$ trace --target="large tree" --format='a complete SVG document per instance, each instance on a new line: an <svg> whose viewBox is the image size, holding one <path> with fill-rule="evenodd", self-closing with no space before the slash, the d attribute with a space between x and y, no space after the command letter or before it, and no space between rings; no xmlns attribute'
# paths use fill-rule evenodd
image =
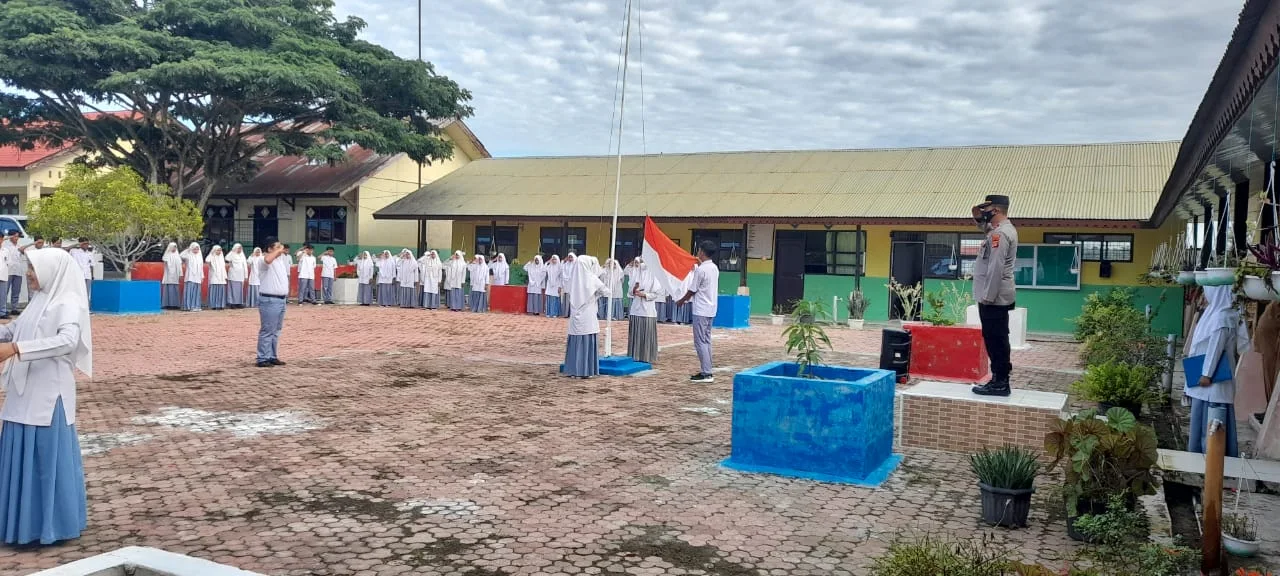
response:
<svg viewBox="0 0 1280 576"><path fill-rule="evenodd" d="M333 14L331 0L0 0L0 119L0 143L27 147L78 142L92 164L130 167L150 181L169 183L180 193L198 180L196 200L201 210L215 190L230 179L247 178L257 169L253 157L262 150L334 162L345 160L344 145L355 144L385 154L404 153L421 164L449 158L453 150L431 119L468 117L470 94L425 62L403 59L383 48L356 37L366 24L354 16L340 22ZM122 109L133 112L122 116L93 113Z"/></svg>

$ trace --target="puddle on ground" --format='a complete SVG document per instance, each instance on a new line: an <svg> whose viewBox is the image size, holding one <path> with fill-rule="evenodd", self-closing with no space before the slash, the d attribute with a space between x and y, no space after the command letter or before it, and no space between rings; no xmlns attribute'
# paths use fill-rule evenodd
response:
<svg viewBox="0 0 1280 576"><path fill-rule="evenodd" d="M150 434L124 433L84 433L79 436L82 456L88 456L102 454L118 447L140 444L154 437Z"/></svg>
<svg viewBox="0 0 1280 576"><path fill-rule="evenodd" d="M134 423L185 429L197 433L229 432L238 437L253 437L263 435L276 435L295 434L324 427L320 420L305 413L292 411L276 411L255 413L216 412L187 408L167 407L161 409L159 414L139 416L132 418Z"/></svg>
<svg viewBox="0 0 1280 576"><path fill-rule="evenodd" d="M721 410L713 407L682 407L682 411L690 412L712 416L716 416L722 414Z"/></svg>
<svg viewBox="0 0 1280 576"><path fill-rule="evenodd" d="M449 518L460 518L473 516L480 511L480 506L473 501L458 501L423 499L410 499L395 504L396 508L402 511L415 511L419 514L439 516Z"/></svg>

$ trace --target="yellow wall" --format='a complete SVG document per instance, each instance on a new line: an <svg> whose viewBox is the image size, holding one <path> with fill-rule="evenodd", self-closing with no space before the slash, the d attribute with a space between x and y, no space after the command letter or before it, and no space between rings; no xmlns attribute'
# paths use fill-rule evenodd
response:
<svg viewBox="0 0 1280 576"><path fill-rule="evenodd" d="M60 183L67 171L68 164L75 159L76 154L63 154L55 157L52 161L43 162L36 166L25 170L10 170L0 171L0 194L17 194L19 198L20 214L27 214L30 201L39 198L42 194L51 194Z"/></svg>
<svg viewBox="0 0 1280 576"><path fill-rule="evenodd" d="M418 164L404 156L361 184L355 200L358 206L355 232L348 232L356 239L349 242L375 246L401 246L417 249L417 221L374 220L371 214L418 189ZM448 160L421 167L421 179L423 186L467 164L473 159L459 146L455 145L453 157ZM448 221L428 221L428 245L434 247L449 247L452 236L452 223ZM454 142L451 132L457 129L451 125L443 136L449 142Z"/></svg>

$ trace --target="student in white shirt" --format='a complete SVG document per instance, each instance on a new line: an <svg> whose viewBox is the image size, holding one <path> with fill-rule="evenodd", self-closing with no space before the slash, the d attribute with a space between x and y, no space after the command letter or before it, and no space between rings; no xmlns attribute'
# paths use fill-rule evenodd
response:
<svg viewBox="0 0 1280 576"><path fill-rule="evenodd" d="M253 252L247 260L248 274L248 288L247 307L252 308L258 308L260 301L260 297L261 277L258 265L265 258L261 247L255 247Z"/></svg>
<svg viewBox="0 0 1280 576"><path fill-rule="evenodd" d="M328 246L320 259L322 286L322 300L324 304L334 304L333 297L333 287L336 276L337 261L334 255L334 249Z"/></svg>
<svg viewBox="0 0 1280 576"><path fill-rule="evenodd" d="M571 264L567 263L563 266L574 266L578 269L570 275L571 281L567 291L572 308L568 324L568 333L563 373L569 377L588 378L599 375L598 340L599 324L596 313L598 296L610 297L607 286L600 280L601 269L596 258L589 256L580 256Z"/></svg>
<svg viewBox="0 0 1280 576"><path fill-rule="evenodd" d="M260 285L259 299L260 329L258 337L256 365L261 368L285 365L278 357L278 342L286 312L289 289L290 268L288 264L287 249L273 237L268 237L264 242L265 254L256 264Z"/></svg>
<svg viewBox="0 0 1280 576"><path fill-rule="evenodd" d="M715 242L705 240L698 245L697 257L700 263L695 269L685 295L678 301L677 305L692 301L691 315L695 350L699 360L700 370L690 378L691 382L700 383L710 383L715 381L712 372L711 326L717 312L718 300L718 283L719 271L713 259L718 248Z"/></svg>
<svg viewBox="0 0 1280 576"><path fill-rule="evenodd" d="M1191 398L1190 424L1188 434L1188 452L1205 453L1208 430L1213 420L1220 420L1226 428L1225 456L1238 457L1237 428L1234 407L1236 387L1234 379L1212 383L1212 377L1224 357L1234 376L1238 360L1241 316L1231 286L1204 286L1202 290L1206 305L1191 337L1188 356L1204 356L1201 374L1186 374L1184 394ZM1247 341L1247 332L1243 339Z"/></svg>
<svg viewBox="0 0 1280 576"><path fill-rule="evenodd" d="M429 249L421 261L422 305L428 310L438 310L441 303L441 283L443 276L443 264L440 260L437 251Z"/></svg>
<svg viewBox="0 0 1280 576"><path fill-rule="evenodd" d="M384 307L396 305L396 295L397 263L389 250L384 250L380 255L377 264L377 276L378 290L377 299L379 306Z"/></svg>
<svg viewBox="0 0 1280 576"><path fill-rule="evenodd" d="M600 278L609 289L612 302L612 320L620 321L624 318L623 299L623 272L615 259L607 259L604 269L601 273ZM605 320L610 311L610 300L601 297L598 303L598 320Z"/></svg>
<svg viewBox="0 0 1280 576"><path fill-rule="evenodd" d="M545 267L545 298L546 302L545 313L548 318L561 317L563 282L563 276L561 270L562 265L558 255L552 254Z"/></svg>
<svg viewBox="0 0 1280 576"><path fill-rule="evenodd" d="M20 238L18 230L8 230L7 237L0 248L4 253L4 260L7 265L7 286L8 290L7 307L2 303L6 299L4 294L0 294L0 307L5 307L3 316L7 318L9 314L17 312L24 277L26 273L27 264L18 245Z"/></svg>
<svg viewBox="0 0 1280 576"><path fill-rule="evenodd" d="M532 315L541 315L544 310L544 297L543 292L546 280L546 270L541 255L536 255L523 266L527 276L526 293L527 291L526 313Z"/></svg>
<svg viewBox="0 0 1280 576"><path fill-rule="evenodd" d="M183 311L200 311L202 300L202 287L204 279L204 259L199 244L192 242L183 256L185 268L183 299Z"/></svg>
<svg viewBox="0 0 1280 576"><path fill-rule="evenodd" d="M473 262L467 267L470 287L469 303L471 312L484 312L487 307L487 287L490 280L490 269L485 260L484 256L478 254L473 257Z"/></svg>
<svg viewBox="0 0 1280 576"><path fill-rule="evenodd" d="M665 298L665 293L656 277L647 267L642 258L637 257L630 268L631 305L628 338L628 356L638 362L653 364L657 362L658 348L656 302Z"/></svg>
<svg viewBox="0 0 1280 576"><path fill-rule="evenodd" d="M371 306L373 301L373 280L375 273L376 265L368 251L362 251L355 262L358 285L358 292L357 301L360 306Z"/></svg>
<svg viewBox="0 0 1280 576"><path fill-rule="evenodd" d="M183 258L176 243L169 243L163 256L164 269L162 279L162 299L161 303L163 309L179 309L183 306L180 290L183 273ZM0 305L2 305L2 298L0 298ZM1 257L4 251L0 251Z"/></svg>
<svg viewBox="0 0 1280 576"><path fill-rule="evenodd" d="M496 255L494 262L490 264L491 280L491 285L496 286L506 286L510 280L510 268L505 256L502 252Z"/></svg>
<svg viewBox="0 0 1280 576"><path fill-rule="evenodd" d="M227 302L227 286L228 276L225 258L221 246L214 245L206 260L209 282L209 292L208 301L210 310L222 310L226 308Z"/></svg>
<svg viewBox="0 0 1280 576"><path fill-rule="evenodd" d="M93 271L93 249L87 238L79 238L79 245L69 250L70 254L82 273L86 288L86 293L91 297L92 293Z"/></svg>
<svg viewBox="0 0 1280 576"><path fill-rule="evenodd" d="M313 247L309 244L304 244L303 249L299 252L298 263L298 301L300 305L306 303L317 304L315 289L315 269L317 265Z"/></svg>
<svg viewBox="0 0 1280 576"><path fill-rule="evenodd" d="M248 262L241 243L235 243L226 257L227 267L227 306L236 309L245 308L245 283L248 273Z"/></svg>
<svg viewBox="0 0 1280 576"><path fill-rule="evenodd" d="M461 311L465 306L465 299L463 288L468 270L464 252L458 249L444 267L447 307L452 311Z"/></svg>
<svg viewBox="0 0 1280 576"><path fill-rule="evenodd" d="M397 263L396 278L398 285L397 300L401 308L414 308L419 277L419 269L418 264L411 250L403 248Z"/></svg>

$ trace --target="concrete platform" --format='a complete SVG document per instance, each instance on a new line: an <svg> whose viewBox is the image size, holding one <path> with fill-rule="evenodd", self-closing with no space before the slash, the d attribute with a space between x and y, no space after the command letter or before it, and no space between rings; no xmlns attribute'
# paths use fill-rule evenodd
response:
<svg viewBox="0 0 1280 576"><path fill-rule="evenodd" d="M1157 465L1162 471L1178 475L1178 482L1202 487L1205 467L1204 454L1163 449L1159 449ZM1246 489L1251 489L1253 482L1259 481L1271 484L1280 484L1280 462L1274 461L1225 457L1224 476L1228 478L1246 480ZM1229 487L1235 488L1235 483L1228 481Z"/></svg>
<svg viewBox="0 0 1280 576"><path fill-rule="evenodd" d="M901 442L903 446L942 450L952 452L971 453L986 447L996 447L1012 443L1042 453L1044 438L1050 423L1062 416L1068 399L1064 394L1015 389L1009 397L980 396L973 394L969 385L930 381L925 381L901 391L902 409Z"/></svg>
<svg viewBox="0 0 1280 576"><path fill-rule="evenodd" d="M138 547L127 547L115 551L87 558L57 567L37 572L30 576L263 576L260 574L196 558L172 553L152 548Z"/></svg>

